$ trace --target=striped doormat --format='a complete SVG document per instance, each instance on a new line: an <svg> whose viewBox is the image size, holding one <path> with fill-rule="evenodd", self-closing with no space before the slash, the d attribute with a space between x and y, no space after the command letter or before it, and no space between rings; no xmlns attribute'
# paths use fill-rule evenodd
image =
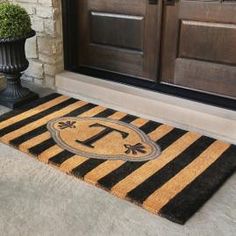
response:
<svg viewBox="0 0 236 236"><path fill-rule="evenodd" d="M153 213L158 214L172 221L183 224L200 208L236 169L236 146L232 145L192 132L187 131L141 118L58 94L52 94L34 102L23 109L5 114L0 119L0 141L13 146L22 151L30 154L41 161L56 166L62 171L82 179L87 182L102 188L119 197L133 202Z"/></svg>

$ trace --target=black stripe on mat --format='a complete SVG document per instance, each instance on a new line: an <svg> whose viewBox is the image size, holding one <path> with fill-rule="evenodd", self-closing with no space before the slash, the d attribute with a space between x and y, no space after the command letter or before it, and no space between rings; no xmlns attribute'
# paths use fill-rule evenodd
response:
<svg viewBox="0 0 236 236"><path fill-rule="evenodd" d="M162 124L152 121L148 121L146 124L139 128L141 130L145 133L147 134L150 133L156 129L160 126L162 125Z"/></svg>
<svg viewBox="0 0 236 236"><path fill-rule="evenodd" d="M138 117L128 114L126 116L119 120L122 122L129 123L130 123L138 118Z"/></svg>
<svg viewBox="0 0 236 236"><path fill-rule="evenodd" d="M102 111L96 115L92 117L98 117L96 118L102 117L102 118L111 116L112 115L115 113L116 113L116 111L112 109L107 108L106 110Z"/></svg>
<svg viewBox="0 0 236 236"><path fill-rule="evenodd" d="M69 151L65 150L64 150L61 152L49 159L49 163L59 166L64 162L74 156L75 154Z"/></svg>
<svg viewBox="0 0 236 236"><path fill-rule="evenodd" d="M175 128L166 135L160 139L156 142L161 148L161 150L164 150L173 143L185 134L188 132L180 129Z"/></svg>
<svg viewBox="0 0 236 236"><path fill-rule="evenodd" d="M83 113L88 111L94 108L95 106L96 108L96 105L91 103L89 103L82 106L83 107L78 108L71 112L66 115L62 116L65 117L65 116L72 117L78 116L82 114L83 114Z"/></svg>
<svg viewBox="0 0 236 236"><path fill-rule="evenodd" d="M0 116L0 122L4 121L20 114L26 111L36 107L56 98L62 96L61 94L53 93L49 95L48 95L37 100L22 107L6 113Z"/></svg>
<svg viewBox="0 0 236 236"><path fill-rule="evenodd" d="M77 177L82 178L89 172L104 162L106 160L96 159L90 159L81 164L77 167L72 170L71 173L72 174Z"/></svg>
<svg viewBox="0 0 236 236"><path fill-rule="evenodd" d="M141 184L127 194L127 197L139 203L143 203L150 195L164 184L173 177L180 171L189 164L196 158L207 148L212 144L215 140L208 137L202 136L195 142L179 155L172 161L165 166L160 170L147 179Z"/></svg>
<svg viewBox="0 0 236 236"><path fill-rule="evenodd" d="M46 110L43 111L39 113L22 120L15 123L4 128L0 130L0 137L1 137L9 133L25 126L28 124L40 119L52 113L68 106L72 104L78 100L71 98L67 100L62 102L61 103L51 107Z"/></svg>
<svg viewBox="0 0 236 236"><path fill-rule="evenodd" d="M160 210L159 214L164 217L179 224L183 224L202 206L219 188L236 170L236 146L231 145L229 149L224 152L219 159L214 162L211 166L198 177L182 191L178 194L171 200Z"/></svg>
<svg viewBox="0 0 236 236"><path fill-rule="evenodd" d="M20 136L12 140L10 140L10 144L16 147L20 147L18 146L25 142L33 138L42 134L47 131L47 129L46 125L42 125L44 126L41 126Z"/></svg>
<svg viewBox="0 0 236 236"><path fill-rule="evenodd" d="M37 156L41 154L43 152L56 144L54 140L53 139L50 139L46 140L38 145L29 149L29 151L28 149L29 153L35 156Z"/></svg>
<svg viewBox="0 0 236 236"><path fill-rule="evenodd" d="M10 144L17 147L21 144L33 138L42 134L47 131L47 125L43 125L39 127L24 134L10 141ZM77 116L95 107L97 105L91 104L85 104L85 105L71 112L66 114L63 116L61 117L70 116Z"/></svg>
<svg viewBox="0 0 236 236"><path fill-rule="evenodd" d="M93 169L105 162L106 160L93 159L89 159L77 167L72 170L71 173L76 176L82 178ZM129 115L127 115L121 119L123 122L128 123L132 122L134 120L138 118L134 116L127 114Z"/></svg>
<svg viewBox="0 0 236 236"><path fill-rule="evenodd" d="M109 174L99 180L98 183L100 185L104 188L109 190L115 185L123 179L129 175L134 171L136 170L144 164L147 162L125 162L124 164Z"/></svg>
<svg viewBox="0 0 236 236"><path fill-rule="evenodd" d="M50 158L49 162L56 165L60 165L64 162L76 154L70 152L66 150L65 150L60 153L51 158ZM115 113L117 111L108 108L107 109L101 112L94 116L95 117L108 117Z"/></svg>
<svg viewBox="0 0 236 236"><path fill-rule="evenodd" d="M109 174L100 179L98 182L101 186L107 189L110 189L119 182L126 177L146 163L147 162L125 162L124 164ZM177 140L183 135L187 132L185 131L183 131L176 128L171 132L166 135L156 143L163 145L162 146L162 151L164 150L163 147L167 147Z"/></svg>

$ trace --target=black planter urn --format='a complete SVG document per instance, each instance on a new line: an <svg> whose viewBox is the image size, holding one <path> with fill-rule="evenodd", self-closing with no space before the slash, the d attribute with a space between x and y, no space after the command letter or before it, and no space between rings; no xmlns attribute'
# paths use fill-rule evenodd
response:
<svg viewBox="0 0 236 236"><path fill-rule="evenodd" d="M0 73L3 73L6 78L6 88L0 91L0 104L8 107L12 109L17 108L36 99L38 99L38 95L27 88L22 87L20 78L23 72L28 68L29 64L28 60L26 59L25 50L25 43L26 39L34 36L36 32L32 30L28 36L20 38L16 38L0 39Z"/></svg>

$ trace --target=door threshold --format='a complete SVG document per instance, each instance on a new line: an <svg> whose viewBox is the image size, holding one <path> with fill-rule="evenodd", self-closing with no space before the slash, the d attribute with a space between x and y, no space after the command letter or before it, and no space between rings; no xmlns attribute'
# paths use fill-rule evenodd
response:
<svg viewBox="0 0 236 236"><path fill-rule="evenodd" d="M152 120L174 126L178 128L199 132L204 135L208 136L228 142L236 144L236 112L231 110L226 109L189 100L136 87L105 80L97 79L97 78L76 73L65 71L56 75L56 87L58 92L67 95L121 111Z"/></svg>

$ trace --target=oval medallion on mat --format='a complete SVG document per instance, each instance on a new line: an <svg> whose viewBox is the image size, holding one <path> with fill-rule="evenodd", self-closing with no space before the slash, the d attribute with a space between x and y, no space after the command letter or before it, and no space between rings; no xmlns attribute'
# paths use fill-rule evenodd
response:
<svg viewBox="0 0 236 236"><path fill-rule="evenodd" d="M75 154L89 158L113 160L138 161L144 161L154 159L160 155L160 149L158 145L149 138L146 134L136 127L130 124L106 118L90 118L68 117L63 117L50 121L47 126L47 127L56 143L63 149L67 150Z"/></svg>

